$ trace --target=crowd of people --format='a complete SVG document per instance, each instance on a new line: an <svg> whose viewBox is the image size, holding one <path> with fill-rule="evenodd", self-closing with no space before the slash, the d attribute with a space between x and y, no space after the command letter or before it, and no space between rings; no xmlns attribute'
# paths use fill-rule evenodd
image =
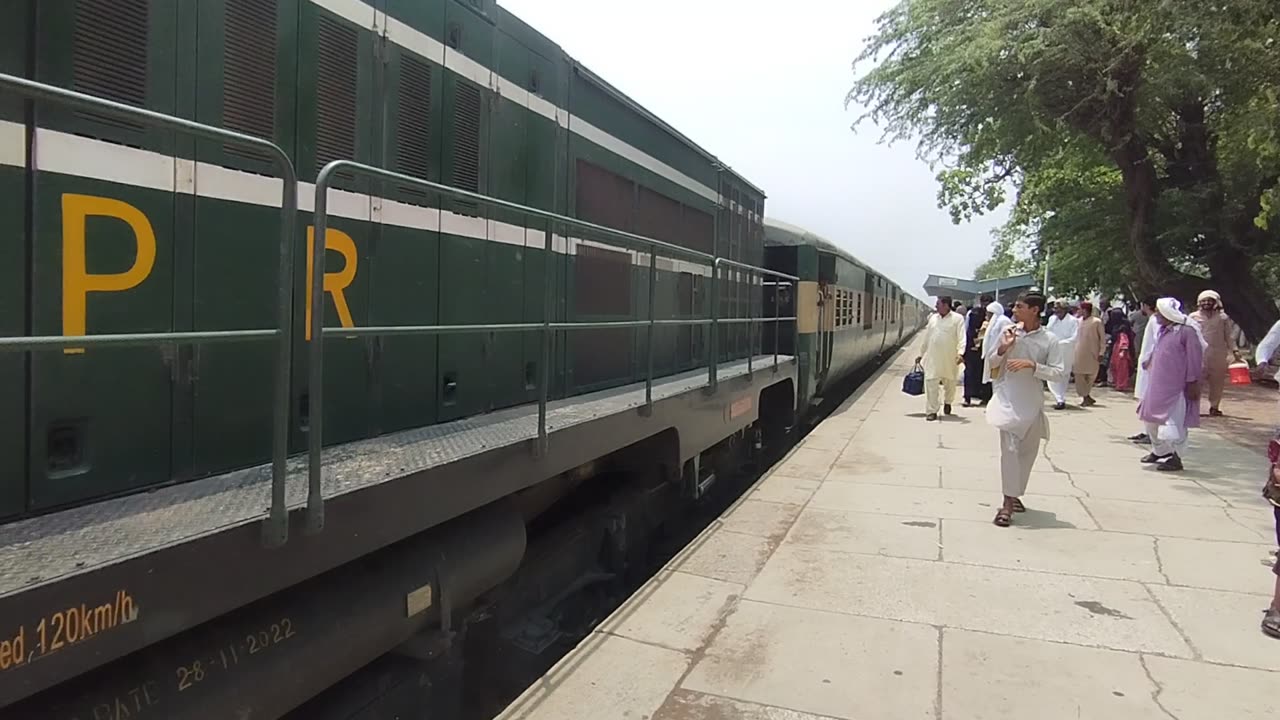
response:
<svg viewBox="0 0 1280 720"><path fill-rule="evenodd" d="M1094 406L1093 388L1108 385L1121 392L1134 391L1142 431L1128 439L1151 448L1139 461L1165 473L1183 471L1189 430L1200 426L1202 395L1207 394L1209 418L1223 416L1221 405L1231 363L1242 361L1243 336L1224 310L1220 294L1209 289L1198 296L1196 311L1186 314L1177 298L1148 296L1136 308L1112 307L1104 319L1089 301L1048 300L1038 292L1023 293L1009 310L988 296L968 311L948 297L939 297L925 329L921 351L915 362L925 374L926 420L951 414L963 367L963 406L984 405L987 422L997 430L1003 500L992 522L999 527L1010 527L1016 514L1027 511L1022 501L1041 442L1050 436L1043 392L1050 390L1056 411L1065 409L1068 385L1074 381L1083 408ZM1280 543L1280 433L1278 429L1268 448L1271 466L1262 494L1273 505L1278 547ZM1256 359L1260 369L1280 367L1280 321L1257 347ZM1280 554L1272 567L1276 577L1275 594L1260 626L1266 634L1280 639Z"/></svg>

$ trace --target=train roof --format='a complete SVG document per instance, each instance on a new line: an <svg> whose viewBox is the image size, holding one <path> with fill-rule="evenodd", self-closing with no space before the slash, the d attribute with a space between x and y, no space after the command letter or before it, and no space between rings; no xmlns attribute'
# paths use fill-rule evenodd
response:
<svg viewBox="0 0 1280 720"><path fill-rule="evenodd" d="M810 245L840 257L866 270L874 272L889 281L893 285L898 285L867 263L856 258L850 253L828 240L812 232L798 226L770 217L765 217L765 246L787 246Z"/></svg>

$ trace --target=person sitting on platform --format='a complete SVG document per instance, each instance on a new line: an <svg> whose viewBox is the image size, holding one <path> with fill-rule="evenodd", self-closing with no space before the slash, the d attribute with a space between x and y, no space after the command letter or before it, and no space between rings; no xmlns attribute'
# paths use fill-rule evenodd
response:
<svg viewBox="0 0 1280 720"><path fill-rule="evenodd" d="M1020 497L1025 493L1041 440L1049 440L1049 424L1045 414L1042 382L1059 382L1065 377L1066 369L1062 342L1040 325L1046 299L1038 293L1026 293L1013 305L1017 325L1005 329L992 360L997 375L993 383L993 397L986 410L987 422L999 431L1000 459L1003 502L993 521L997 526L1006 527L1012 523L1013 514L1026 511Z"/></svg>

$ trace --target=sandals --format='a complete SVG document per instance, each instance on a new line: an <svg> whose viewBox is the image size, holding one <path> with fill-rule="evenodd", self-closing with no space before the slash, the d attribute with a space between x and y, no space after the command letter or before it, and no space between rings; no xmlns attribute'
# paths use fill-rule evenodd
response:
<svg viewBox="0 0 1280 720"><path fill-rule="evenodd" d="M1026 508L1020 499L1014 498L1012 503L1014 512L1017 513L1026 513Z"/></svg>
<svg viewBox="0 0 1280 720"><path fill-rule="evenodd" d="M1012 516L1010 512L1002 507L996 514L993 522L996 526L1003 527L1009 527L1012 522Z"/></svg>
<svg viewBox="0 0 1280 720"><path fill-rule="evenodd" d="M1264 617L1261 623L1261 629L1265 635L1275 638L1280 639L1280 609L1273 607L1269 607L1265 612Z"/></svg>

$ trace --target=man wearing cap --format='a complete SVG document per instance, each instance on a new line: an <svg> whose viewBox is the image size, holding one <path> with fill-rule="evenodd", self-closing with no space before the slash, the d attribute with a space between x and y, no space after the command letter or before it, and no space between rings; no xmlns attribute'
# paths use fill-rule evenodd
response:
<svg viewBox="0 0 1280 720"><path fill-rule="evenodd" d="M1092 302L1080 302L1080 325L1075 336L1074 347L1073 369L1077 393L1082 397L1081 406L1088 407L1096 404L1091 393L1095 382L1098 378L1105 348L1105 334L1102 320L1094 315Z"/></svg>
<svg viewBox="0 0 1280 720"><path fill-rule="evenodd" d="M920 355L916 359L916 364L921 365L925 373L926 405L926 419L930 421L937 420L940 407L947 415L951 415L960 368L964 362L965 338L965 325L961 315L953 311L950 297L941 296L935 306L936 312L929 316ZM941 403L939 399L940 388L945 392Z"/></svg>
<svg viewBox="0 0 1280 720"><path fill-rule="evenodd" d="M1159 471L1182 471L1189 427L1199 427L1200 381L1204 371L1204 350L1195 328L1188 325L1188 317L1180 311L1176 299L1163 297L1157 301L1156 321L1159 325L1153 349L1148 360L1146 387L1138 407L1138 414L1152 443L1152 451L1140 460L1143 464L1156 464Z"/></svg>
<svg viewBox="0 0 1280 720"><path fill-rule="evenodd" d="M1049 382L1048 385L1055 401L1054 409L1061 410L1066 408L1066 393L1072 368L1072 364L1074 357L1074 345L1080 324L1080 320L1070 312L1067 303L1063 300L1058 300L1054 303L1053 314L1049 319L1047 327L1048 331L1057 338L1062 346L1066 365L1066 372L1060 381Z"/></svg>
<svg viewBox="0 0 1280 720"><path fill-rule="evenodd" d="M1190 319L1198 325L1204 340L1208 345L1204 355L1204 380L1208 390L1210 416L1223 416L1220 406L1227 378L1228 368L1232 358L1239 360L1239 354L1235 339L1234 323L1223 309L1220 296L1216 291L1207 290L1199 294L1198 301L1199 310L1191 314Z"/></svg>

